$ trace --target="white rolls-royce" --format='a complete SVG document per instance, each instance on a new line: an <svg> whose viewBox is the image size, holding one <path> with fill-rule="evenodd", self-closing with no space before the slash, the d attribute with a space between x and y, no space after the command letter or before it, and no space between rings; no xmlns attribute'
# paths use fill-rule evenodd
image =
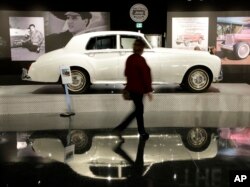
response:
<svg viewBox="0 0 250 187"><path fill-rule="evenodd" d="M160 84L177 83L191 92L205 92L210 86L211 82L216 82L222 80L221 69L221 60L216 56L203 51L198 51L162 48L152 48L142 33L125 31L102 31L86 33L73 37L64 48L47 53L41 56L34 62L33 62L28 70L24 69L22 75L23 80L39 82L56 82L61 83L60 68L63 65L70 66L72 77L72 84L68 84L69 93L83 93L87 91L92 84L125 84L126 80L124 74L125 63L128 56L132 54L132 46L135 39L140 38L145 41L146 45L143 55L151 69L153 80L153 84Z"/></svg>

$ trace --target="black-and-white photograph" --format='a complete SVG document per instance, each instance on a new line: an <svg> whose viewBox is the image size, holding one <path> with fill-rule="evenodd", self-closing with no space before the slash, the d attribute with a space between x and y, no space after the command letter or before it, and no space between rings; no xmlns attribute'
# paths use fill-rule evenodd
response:
<svg viewBox="0 0 250 187"><path fill-rule="evenodd" d="M110 16L108 12L75 12L69 11L67 12L45 12L44 19L45 17L45 31L46 35L45 39L46 43L46 52L62 48L66 45L73 36L88 32L110 30Z"/></svg>
<svg viewBox="0 0 250 187"><path fill-rule="evenodd" d="M11 56L12 61L31 61L35 60L40 56L45 53L44 27L44 18L42 17L9 17L10 34Z"/></svg>
<svg viewBox="0 0 250 187"><path fill-rule="evenodd" d="M69 69L62 69L62 74L65 76L70 76L70 72Z"/></svg>

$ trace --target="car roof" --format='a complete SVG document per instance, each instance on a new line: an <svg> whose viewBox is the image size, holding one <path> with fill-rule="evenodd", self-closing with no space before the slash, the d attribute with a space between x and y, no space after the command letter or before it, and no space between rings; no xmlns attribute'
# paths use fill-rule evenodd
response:
<svg viewBox="0 0 250 187"><path fill-rule="evenodd" d="M72 38L71 39L65 47L66 48L72 50L82 49L81 45L86 45L86 44L89 39L89 38L98 36L113 35L130 35L143 37L144 35L143 33L131 31L93 31L95 32L90 32L79 34L75 36ZM82 43L79 43L79 41L82 41Z"/></svg>
<svg viewBox="0 0 250 187"><path fill-rule="evenodd" d="M144 34L139 32L131 31L95 31L93 32L89 32L77 35L78 36L86 36L90 37L102 35L106 35L117 34L132 35L134 35L143 36Z"/></svg>

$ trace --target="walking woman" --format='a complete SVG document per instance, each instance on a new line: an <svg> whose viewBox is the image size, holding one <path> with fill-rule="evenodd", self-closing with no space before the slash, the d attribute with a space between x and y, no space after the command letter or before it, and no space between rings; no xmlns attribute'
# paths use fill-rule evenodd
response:
<svg viewBox="0 0 250 187"><path fill-rule="evenodd" d="M145 46L144 41L140 39L136 39L133 45L133 54L129 56L126 62L125 75L127 79L127 83L125 88L129 93L130 97L134 104L134 111L131 112L124 121L115 128L113 130L117 135L121 136L122 131L127 128L134 118L136 118L137 122L138 131L141 138L145 139L149 139L149 134L145 131L144 124L144 120L143 115L144 111L143 98L145 93L151 102L153 98L152 93L152 83L151 72L150 68L147 64L145 58L141 56L144 50Z"/></svg>

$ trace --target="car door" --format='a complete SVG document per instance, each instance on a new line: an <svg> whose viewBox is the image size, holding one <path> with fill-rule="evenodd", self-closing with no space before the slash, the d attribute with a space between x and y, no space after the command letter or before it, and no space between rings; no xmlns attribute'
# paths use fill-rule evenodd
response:
<svg viewBox="0 0 250 187"><path fill-rule="evenodd" d="M89 57L90 63L92 64L94 71L94 78L96 82L103 83L111 83L117 79L117 66L118 68L117 62L119 53L117 50L117 35L113 34L115 35L111 35L99 36L90 38L86 48L87 52L86 53Z"/></svg>
<svg viewBox="0 0 250 187"><path fill-rule="evenodd" d="M147 63L151 69L151 72L153 79L154 82L158 82L161 72L161 63L157 56L157 55L154 50L151 47L145 40L145 38L140 37L133 35L119 35L118 40L118 50L120 54L119 60L118 73L118 80L125 82L126 80L124 73L126 61L129 55L131 55L133 52L133 44L136 39L139 38L145 41L146 44L146 46L142 55L145 59L146 59Z"/></svg>

